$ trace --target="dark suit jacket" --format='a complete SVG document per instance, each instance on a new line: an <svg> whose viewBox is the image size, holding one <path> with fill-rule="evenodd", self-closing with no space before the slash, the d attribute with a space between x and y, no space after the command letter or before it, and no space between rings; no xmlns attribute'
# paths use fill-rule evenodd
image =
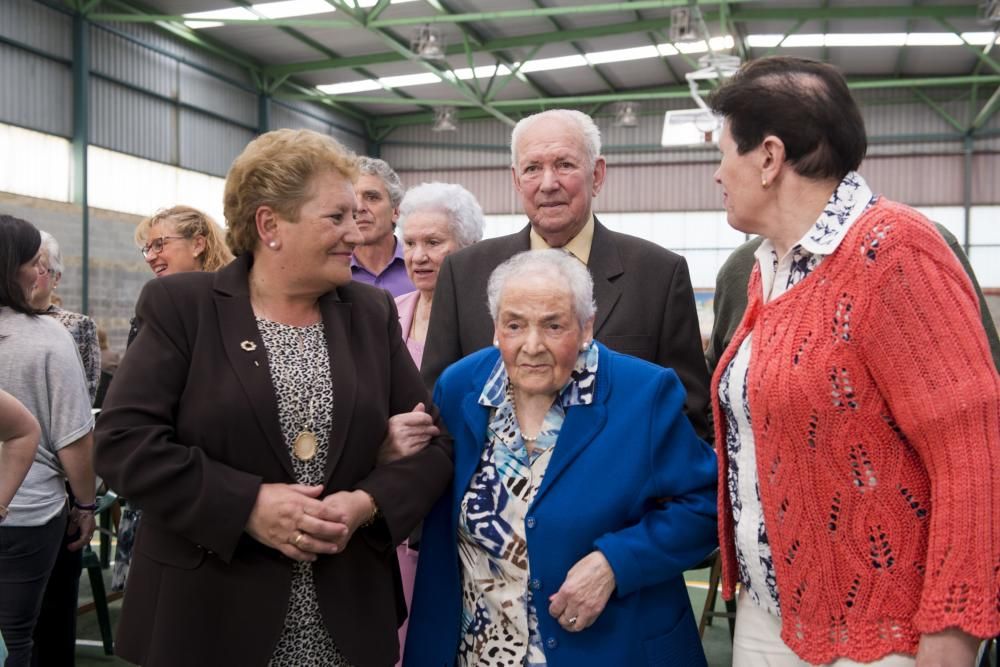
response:
<svg viewBox="0 0 1000 667"><path fill-rule="evenodd" d="M754 253L763 241L763 237L756 237L734 250L719 271L713 307L715 319L706 357L709 369L712 373L743 317L748 301L747 287L755 261ZM984 297L971 266L958 240L941 224L933 223L961 263L976 291L979 301L981 317L995 365L1000 373L1000 342Z"/></svg>
<svg viewBox="0 0 1000 667"><path fill-rule="evenodd" d="M119 629L118 651L124 658L146 665L266 665L280 636L290 592L292 561L249 537L244 530L261 483L294 483L291 461L282 433L265 349L249 302L248 273L253 258L245 255L217 273L187 273L148 282L136 307L141 326L109 392L97 431L96 468L109 485L143 510ZM373 495L385 519L356 533L342 554L320 557L312 566L323 618L338 648L358 667L393 665L397 655L396 627L405 612L393 545L401 541L429 509L452 477L451 438L437 437L422 453L376 468L376 454L390 416L429 398L402 339L393 300L385 291L352 282L321 297L320 304L329 350L334 393L333 419L324 495L340 490L364 489Z"/></svg>
<svg viewBox="0 0 1000 667"><path fill-rule="evenodd" d="M597 310L594 328L595 338L615 351L632 355L675 370L687 391L685 411L699 436L710 441L707 417L709 401L709 377L705 366L693 293L685 260L680 256L646 240L611 231L596 220L588 267L594 279L594 294ZM515 234L483 241L446 257L437 283L421 369L425 381L430 388L448 365L492 343L495 329L487 305L487 284L489 276L497 266L517 253L530 249L530 225Z"/></svg>

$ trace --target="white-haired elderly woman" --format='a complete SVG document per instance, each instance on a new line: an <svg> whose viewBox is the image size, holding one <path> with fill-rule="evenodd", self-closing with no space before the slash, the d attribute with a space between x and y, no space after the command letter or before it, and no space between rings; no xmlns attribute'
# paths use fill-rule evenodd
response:
<svg viewBox="0 0 1000 667"><path fill-rule="evenodd" d="M715 546L715 452L697 436L683 412L685 392L675 372L611 350L593 340L594 305L592 279L583 263L559 249L520 253L496 268L488 283L488 303L495 325L495 344L454 363L437 380L434 399L454 440L455 477L425 522L405 657L405 665L563 665L567 666L665 664L693 667L706 664L682 575Z"/></svg>
<svg viewBox="0 0 1000 667"><path fill-rule="evenodd" d="M416 290L396 298L404 339L415 364L420 368L439 270L446 256L482 239L484 220L482 209L475 197L461 185L437 182L420 184L407 191L400 205L400 225L406 271Z"/></svg>
<svg viewBox="0 0 1000 667"><path fill-rule="evenodd" d="M64 266L58 242L52 235L44 231L40 231L42 241L41 246L40 264L43 269L31 293L29 303L36 312L50 316L58 320L71 334L77 346L84 368L89 395L92 403L95 397L100 378L101 356L96 324L92 319L82 314L66 310L55 304L53 297L63 274Z"/></svg>

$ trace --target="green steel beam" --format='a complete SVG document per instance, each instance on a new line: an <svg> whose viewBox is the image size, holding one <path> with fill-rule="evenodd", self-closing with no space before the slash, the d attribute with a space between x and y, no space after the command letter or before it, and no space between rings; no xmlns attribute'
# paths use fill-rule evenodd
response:
<svg viewBox="0 0 1000 667"><path fill-rule="evenodd" d="M391 4L391 0L378 0L377 4L369 11L365 18L365 22L371 22L377 19L380 14Z"/></svg>
<svg viewBox="0 0 1000 667"><path fill-rule="evenodd" d="M803 19L798 19L782 36L778 43L774 46L769 48L763 55L762 57L767 57L773 55L781 46L785 39L786 39L793 34L797 33L800 28L807 22ZM823 60L827 60L825 54Z"/></svg>
<svg viewBox="0 0 1000 667"><path fill-rule="evenodd" d="M620 87L612 82L599 65L595 65L587 61L587 65L592 72L597 75L607 89L612 92ZM550 16L546 19L556 30L556 32L562 32L565 28L556 17ZM579 44L576 40L571 40L569 43L577 53L586 59L586 52ZM536 7L544 9L545 7L541 0L531 0ZM523 60L529 60L528 57Z"/></svg>
<svg viewBox="0 0 1000 667"><path fill-rule="evenodd" d="M938 22L954 34L959 37L964 47L975 55L976 55L979 61L991 67L995 72L1000 73L1000 63L993 59L988 55L993 45L988 43L988 48L981 51L976 47L968 42L954 26L944 18L937 18Z"/></svg>
<svg viewBox="0 0 1000 667"><path fill-rule="evenodd" d="M360 27L378 38L393 50L406 56L408 60L435 74L458 91L467 100L472 101L480 108L504 123L513 126L515 122L490 104L478 99L474 90L456 77L447 77L445 71L422 59L412 52L408 44L404 44L399 38L386 31L373 28L364 24L363 17L347 6L345 0L325 0L330 4L343 12Z"/></svg>
<svg viewBox="0 0 1000 667"><path fill-rule="evenodd" d="M89 314L89 274L90 242L88 168L90 87L90 46L89 41L90 27L86 17L78 11L73 17L72 29L73 45L72 78L73 82L72 97L73 136L72 140L73 162L73 202L81 206L82 244L81 273L81 311L85 314Z"/></svg>
<svg viewBox="0 0 1000 667"><path fill-rule="evenodd" d="M730 10L734 21L769 20L834 20L857 19L871 20L882 19L902 19L974 18L978 17L978 7L976 2L967 2L963 4L952 5L902 6L865 6L802 8L791 7L771 8L734 8Z"/></svg>
<svg viewBox="0 0 1000 667"><path fill-rule="evenodd" d="M984 105L979 113L972 122L971 129L975 131L982 127L1000 108L1000 87L998 87Z"/></svg>
<svg viewBox="0 0 1000 667"><path fill-rule="evenodd" d="M520 71L524 64L534 58L541 46L536 46L527 54L523 61L514 66L510 75L500 77L500 81L495 88L489 90L487 94L483 99L488 102L493 101L512 79L515 78L516 73ZM498 78L496 72L491 80L491 88L493 82Z"/></svg>
<svg viewBox="0 0 1000 667"><path fill-rule="evenodd" d="M620 101L633 101L676 99L683 99L690 96L690 90L685 86L646 90L626 91L612 95L592 95L538 99L506 100L494 102L495 107L505 110L532 109L540 107L571 107ZM890 79L850 80L847 85L854 90L865 90L983 85L1000 85L1000 75L981 75L977 76L939 77L904 79ZM431 114L412 113L379 117L374 122L375 127L398 126L420 124L425 124L434 120ZM459 112L459 119L475 119L484 117L463 100L435 100L431 102L464 107ZM386 103L383 99L375 98L371 102Z"/></svg>
<svg viewBox="0 0 1000 667"><path fill-rule="evenodd" d="M937 103L918 88L914 88L913 93L919 99L959 132L966 132L967 128Z"/></svg>
<svg viewBox="0 0 1000 667"><path fill-rule="evenodd" d="M669 24L669 19L653 19L644 21L613 24L608 26L569 30L559 32L551 31L514 37L486 40L472 46L473 52L495 52L514 48L538 46L554 43L560 43L591 38L632 33L657 29ZM265 70L271 73L293 73L405 61L407 58L395 51L357 56L266 66ZM447 55L459 55L464 53L464 47L460 45L447 45L445 51Z"/></svg>

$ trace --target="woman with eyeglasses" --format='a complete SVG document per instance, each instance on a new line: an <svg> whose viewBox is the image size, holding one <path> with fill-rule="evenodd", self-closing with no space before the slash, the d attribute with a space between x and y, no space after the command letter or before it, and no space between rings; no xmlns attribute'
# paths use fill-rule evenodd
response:
<svg viewBox="0 0 1000 667"><path fill-rule="evenodd" d="M160 211L140 222L136 229L134 238L144 259L157 278L173 274L195 271L217 271L232 261L233 256L225 243L221 227L208 215L193 207L178 205ZM131 560L132 547L141 513L134 508L125 506L119 525L114 568L112 579L112 591L123 591ZM132 317L127 342L129 347L138 333L138 320Z"/></svg>
<svg viewBox="0 0 1000 667"><path fill-rule="evenodd" d="M10 652L6 667L23 667L32 663L32 633L37 621L45 587L59 551L67 525L67 481L74 497L73 506L80 534L67 548L78 550L88 543L94 531L95 480L92 462L93 420L83 367L69 332L53 318L40 316L30 304L31 294L46 268L42 261L41 234L30 222L0 214L0 385L25 406L41 425L41 438L28 474L9 503L0 507L0 628Z"/></svg>

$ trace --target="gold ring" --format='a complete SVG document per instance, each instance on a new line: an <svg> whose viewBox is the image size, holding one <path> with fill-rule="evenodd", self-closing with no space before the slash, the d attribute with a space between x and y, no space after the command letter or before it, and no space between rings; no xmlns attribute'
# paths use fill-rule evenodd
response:
<svg viewBox="0 0 1000 667"><path fill-rule="evenodd" d="M577 615L572 617L567 620L569 625L575 625L578 619Z"/></svg>
<svg viewBox="0 0 1000 667"><path fill-rule="evenodd" d="M298 547L301 540L304 536L304 534L298 531L295 537L292 542L294 546Z"/></svg>

